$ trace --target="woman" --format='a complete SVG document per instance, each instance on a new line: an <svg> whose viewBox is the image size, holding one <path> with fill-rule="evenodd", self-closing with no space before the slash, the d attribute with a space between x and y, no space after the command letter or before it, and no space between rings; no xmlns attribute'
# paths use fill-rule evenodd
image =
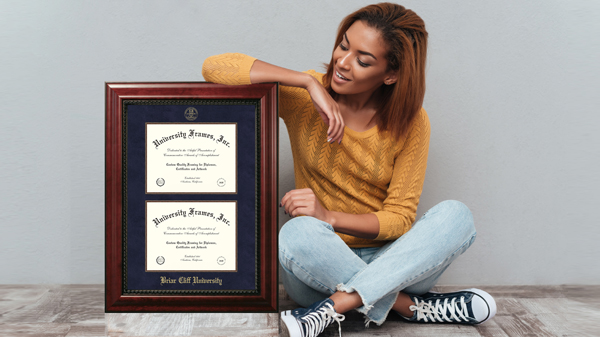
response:
<svg viewBox="0 0 600 337"><path fill-rule="evenodd" d="M468 208L458 201L442 202L431 209L418 221L414 223L425 174L429 140L429 119L421 106L424 98L427 34L423 21L414 12L396 4L383 3L363 8L345 18L340 25L333 54L325 75L312 71L302 73L278 67L241 54L225 54L208 58L203 64L203 76L208 81L230 84L281 82L280 115L287 125L293 154L296 188L282 198L280 205L292 218L280 230L279 257L284 272L282 276L286 292L300 305L307 307L281 313L284 329L291 336L316 336L333 321L342 322L344 312L355 309L364 314L367 322L382 324L391 309L413 322L479 324L493 317L496 311L494 299L482 290L472 289L446 294L428 293L444 270L471 245L475 238L472 216Z"/></svg>

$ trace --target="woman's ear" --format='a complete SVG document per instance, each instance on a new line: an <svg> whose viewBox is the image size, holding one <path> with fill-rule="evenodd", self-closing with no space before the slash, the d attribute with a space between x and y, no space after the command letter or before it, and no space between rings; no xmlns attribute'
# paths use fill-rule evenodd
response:
<svg viewBox="0 0 600 337"><path fill-rule="evenodd" d="M395 83L396 83L397 79L397 75L394 73L389 73L388 76L385 77L384 82L385 85L391 85Z"/></svg>

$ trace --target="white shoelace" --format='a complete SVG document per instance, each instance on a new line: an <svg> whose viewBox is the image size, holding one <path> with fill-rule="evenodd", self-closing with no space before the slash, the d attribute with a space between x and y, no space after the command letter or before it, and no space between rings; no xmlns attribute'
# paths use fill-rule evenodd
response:
<svg viewBox="0 0 600 337"><path fill-rule="evenodd" d="M331 304L327 303L326 306L328 307L324 307L315 312L313 312L302 318L307 325L306 334L304 337L315 337L323 331L328 325L334 321L338 322L339 329L339 333L340 337L341 337L341 324L340 322L344 320L346 316L336 313Z"/></svg>
<svg viewBox="0 0 600 337"><path fill-rule="evenodd" d="M431 301L427 302L423 301L419 302L418 298L415 298L415 304L409 307L411 311L417 311L417 320L427 322L437 322L435 321L444 322L461 322L461 319L466 322L468 321L467 316L468 315L467 306L464 302L464 297L460 297L460 310L458 307L459 302L456 302L456 298L453 298L449 304L447 297L442 304L439 299L433 305ZM447 315L448 311L450 314L450 319Z"/></svg>

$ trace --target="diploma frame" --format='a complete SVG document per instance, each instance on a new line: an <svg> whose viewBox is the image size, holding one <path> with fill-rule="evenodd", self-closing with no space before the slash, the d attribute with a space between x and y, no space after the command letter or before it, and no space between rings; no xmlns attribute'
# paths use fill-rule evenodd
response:
<svg viewBox="0 0 600 337"><path fill-rule="evenodd" d="M105 312L276 312L278 300L278 275L277 244L278 212L277 206L278 188L278 83L272 83L232 86L203 82L134 82L105 83L106 115L105 130ZM221 291L193 291L165 292L159 288L136 292L127 290L127 227L136 225L128 222L127 187L127 154L128 150L126 116L127 102L160 102L200 101L217 102L234 100L249 101L256 105L255 149L257 149L254 172L256 189L253 202L255 206L255 276L255 289L249 292L232 289ZM168 193L163 200L160 195L153 194L152 200L170 201ZM238 164L237 175L243 174L244 167ZM224 194L219 194L216 198L223 198ZM230 194L235 200L236 193Z"/></svg>

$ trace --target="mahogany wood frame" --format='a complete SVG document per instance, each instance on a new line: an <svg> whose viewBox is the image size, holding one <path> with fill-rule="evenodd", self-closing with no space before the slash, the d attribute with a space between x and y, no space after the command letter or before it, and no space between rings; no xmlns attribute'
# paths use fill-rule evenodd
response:
<svg viewBox="0 0 600 337"><path fill-rule="evenodd" d="M105 88L106 101L105 148L105 219L106 223L105 244L105 308L106 312L276 312L278 300L278 272L277 245L278 211L277 207L278 187L278 83L272 83L235 86L230 86L204 82L164 82L160 83L106 83ZM122 115L123 100L133 99L259 99L261 120L260 131L260 146L261 150L260 167L260 200L258 206L260 210L260 233L258 246L259 280L258 295L123 295L123 240L122 236L123 222L123 156Z"/></svg>

